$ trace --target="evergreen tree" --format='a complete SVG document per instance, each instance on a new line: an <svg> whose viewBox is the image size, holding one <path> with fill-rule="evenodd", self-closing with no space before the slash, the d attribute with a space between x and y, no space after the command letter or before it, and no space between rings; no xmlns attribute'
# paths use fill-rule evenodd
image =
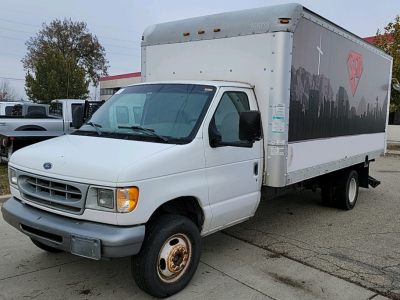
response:
<svg viewBox="0 0 400 300"><path fill-rule="evenodd" d="M74 57L66 57L57 49L53 49L46 47L42 49L41 57L32 67L34 74L32 74L28 71L26 78L26 86L25 90L29 98L35 102L48 104L55 99L86 99L89 93L88 89L89 81L85 76L85 70L78 66Z"/></svg>

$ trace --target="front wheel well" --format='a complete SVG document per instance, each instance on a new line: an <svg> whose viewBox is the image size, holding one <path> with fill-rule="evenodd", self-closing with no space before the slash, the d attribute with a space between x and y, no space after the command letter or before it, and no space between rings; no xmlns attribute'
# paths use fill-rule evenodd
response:
<svg viewBox="0 0 400 300"><path fill-rule="evenodd" d="M197 227L201 232L204 222L204 213L200 206L198 201L195 197L189 196L182 196L184 197L179 197L166 202L156 209L149 219L149 222L153 220L161 215L168 214L172 214L184 216L190 219Z"/></svg>

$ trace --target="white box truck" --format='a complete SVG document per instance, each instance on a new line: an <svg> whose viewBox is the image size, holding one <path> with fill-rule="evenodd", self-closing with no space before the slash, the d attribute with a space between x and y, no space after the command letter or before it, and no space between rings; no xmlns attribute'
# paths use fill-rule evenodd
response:
<svg viewBox="0 0 400 300"><path fill-rule="evenodd" d="M259 204L262 185L279 188L296 184L315 189L320 188L324 203L352 210L356 202L359 188L378 184L368 174L370 162L385 152L392 59L379 49L298 4L288 4L212 15L150 26L144 31L142 43L142 83L122 88L103 105L86 124L72 134L42 142L16 151L9 161L9 173L12 196L1 208L6 221L31 238L38 247L51 252L66 251L80 256L96 259L130 256L133 277L140 288L155 297L165 297L178 292L190 282L200 260L201 237L246 220L253 216ZM82 125L74 119L75 126Z"/></svg>

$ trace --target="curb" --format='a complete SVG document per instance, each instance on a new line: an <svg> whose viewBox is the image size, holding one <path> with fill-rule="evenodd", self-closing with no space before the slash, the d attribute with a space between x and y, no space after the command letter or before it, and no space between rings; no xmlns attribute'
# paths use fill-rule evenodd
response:
<svg viewBox="0 0 400 300"><path fill-rule="evenodd" d="M8 200L12 195L11 194L9 195L4 195L0 196L0 204L2 204Z"/></svg>

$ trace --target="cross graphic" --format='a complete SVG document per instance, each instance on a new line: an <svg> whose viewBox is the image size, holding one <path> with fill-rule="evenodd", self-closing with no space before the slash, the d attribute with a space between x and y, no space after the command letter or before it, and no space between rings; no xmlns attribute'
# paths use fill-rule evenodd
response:
<svg viewBox="0 0 400 300"><path fill-rule="evenodd" d="M321 33L320 36L320 45L318 46L317 47L318 53L319 51L319 55L318 70L318 75L320 75L320 56L324 54L323 53L321 49L322 48L321 46Z"/></svg>

